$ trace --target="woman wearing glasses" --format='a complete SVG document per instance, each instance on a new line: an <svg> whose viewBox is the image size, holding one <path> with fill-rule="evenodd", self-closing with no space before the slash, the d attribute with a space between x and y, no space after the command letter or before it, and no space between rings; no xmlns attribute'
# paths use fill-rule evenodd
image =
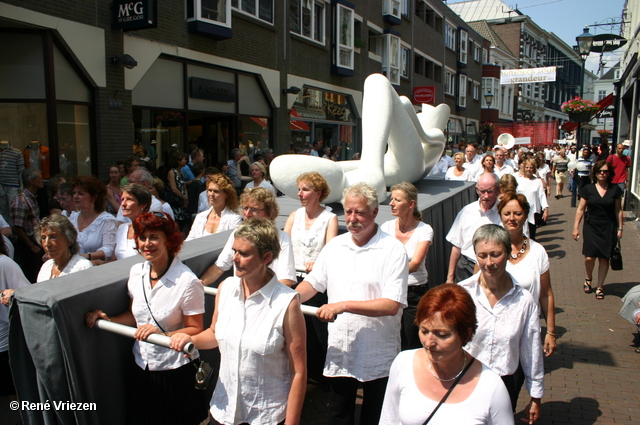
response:
<svg viewBox="0 0 640 425"><path fill-rule="evenodd" d="M186 424L197 425L207 418L207 407L206 392L195 389L194 382L195 369L190 360L179 352L153 344L143 343L149 335L156 333L170 336L176 333L195 335L203 331L204 291L198 279L188 267L181 262L177 255L183 243L183 236L176 223L165 213L155 212L141 214L133 223L136 248L146 261L134 265L131 269L127 287L131 301L129 309L118 315L110 317L100 309L87 313L85 318L87 326L93 327L98 318L137 328L133 350L137 367L129 378L130 402L127 411L128 423L147 424Z"/></svg>
<svg viewBox="0 0 640 425"><path fill-rule="evenodd" d="M580 223L584 216L583 235L584 233L582 253L585 257L586 278L583 287L584 293L592 293L591 285L596 259L598 260L598 276L595 294L596 299L600 300L604 299L603 285L609 269L609 260L618 239L622 237L623 214L621 206L621 198L623 193L619 186L611 183L614 177L614 170L612 164L604 160L600 160L595 163L592 169L591 179L593 183L582 187L580 194L580 203L576 211L572 237L577 241L580 236Z"/></svg>
<svg viewBox="0 0 640 425"><path fill-rule="evenodd" d="M279 208L273 193L269 190L261 187L245 189L240 198L244 220L255 218L259 220L275 220L279 214ZM281 248L280 253L269 266L275 273L278 280L288 286L292 286L296 281L295 265L293 251L289 235L283 231L278 229L279 241ZM217 281L223 273L233 267L233 243L236 237L232 234L214 264L209 267L201 276L201 280L204 285L210 285Z"/></svg>

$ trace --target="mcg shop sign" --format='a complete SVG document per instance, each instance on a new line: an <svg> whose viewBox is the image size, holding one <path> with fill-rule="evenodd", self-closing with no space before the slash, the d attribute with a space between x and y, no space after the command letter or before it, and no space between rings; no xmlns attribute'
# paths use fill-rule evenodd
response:
<svg viewBox="0 0 640 425"><path fill-rule="evenodd" d="M112 4L112 28L119 29L126 31L145 29L157 27L157 0L114 0Z"/></svg>

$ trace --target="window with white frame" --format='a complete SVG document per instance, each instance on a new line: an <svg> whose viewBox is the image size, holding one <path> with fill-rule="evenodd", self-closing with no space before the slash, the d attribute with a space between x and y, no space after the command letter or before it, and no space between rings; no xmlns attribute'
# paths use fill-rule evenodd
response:
<svg viewBox="0 0 640 425"><path fill-rule="evenodd" d="M466 97L468 78L466 75L462 74L459 75L458 99L458 106L462 107L466 107Z"/></svg>
<svg viewBox="0 0 640 425"><path fill-rule="evenodd" d="M390 15L400 19L401 10L401 6L402 0L383 0L383 15Z"/></svg>
<svg viewBox="0 0 640 425"><path fill-rule="evenodd" d="M229 2L226 0L188 0L186 4L187 8L187 21L200 21L231 28L231 10Z"/></svg>
<svg viewBox="0 0 640 425"><path fill-rule="evenodd" d="M445 70L444 73L444 93L448 95L454 95L455 83L455 75L447 70Z"/></svg>
<svg viewBox="0 0 640 425"><path fill-rule="evenodd" d="M602 100L603 99L607 96L606 90L599 90L598 93L598 101Z"/></svg>
<svg viewBox="0 0 640 425"><path fill-rule="evenodd" d="M479 84L474 82L473 85L473 99L477 101L478 99L479 101L480 91L480 86Z"/></svg>
<svg viewBox="0 0 640 425"><path fill-rule="evenodd" d="M448 24L446 24L445 39L445 46L452 50L455 50L456 33L455 28Z"/></svg>
<svg viewBox="0 0 640 425"><path fill-rule="evenodd" d="M273 23L273 0L231 0L232 7L266 22Z"/></svg>
<svg viewBox="0 0 640 425"><path fill-rule="evenodd" d="M336 61L338 67L354 70L354 10L338 3L336 11L338 24L336 30L337 31L336 38L337 42L336 56L337 54Z"/></svg>
<svg viewBox="0 0 640 425"><path fill-rule="evenodd" d="M468 63L467 62L467 56L468 38L468 34L466 31L462 30L460 32L460 46L459 61L464 64Z"/></svg>
<svg viewBox="0 0 640 425"><path fill-rule="evenodd" d="M396 85L400 85L400 72L401 58L400 39L398 36L391 34L384 34L384 42L385 46L383 54L383 72L392 84Z"/></svg>
<svg viewBox="0 0 640 425"><path fill-rule="evenodd" d="M410 63L410 59L411 53L409 48L402 45L401 50L401 76L405 78L409 78Z"/></svg>
<svg viewBox="0 0 640 425"><path fill-rule="evenodd" d="M325 5L323 1L317 0L291 0L289 12L290 22L290 28L291 32L301 35L307 38L312 39L320 43L324 43L325 37Z"/></svg>
<svg viewBox="0 0 640 425"><path fill-rule="evenodd" d="M410 10L409 12L410 6L410 1L412 0L402 0L401 3L401 14L405 16L410 16Z"/></svg>
<svg viewBox="0 0 640 425"><path fill-rule="evenodd" d="M483 48L482 51L482 63L488 63L488 50Z"/></svg>
<svg viewBox="0 0 640 425"><path fill-rule="evenodd" d="M476 62L480 62L481 58L481 50L482 50L480 46L474 43L474 47L473 51L474 59Z"/></svg>

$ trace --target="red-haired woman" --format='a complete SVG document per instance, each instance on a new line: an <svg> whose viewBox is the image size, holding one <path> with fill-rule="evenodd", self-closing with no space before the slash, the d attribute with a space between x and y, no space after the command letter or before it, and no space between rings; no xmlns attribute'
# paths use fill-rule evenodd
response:
<svg viewBox="0 0 640 425"><path fill-rule="evenodd" d="M422 425L428 417L434 419L432 423L468 424L473 423L502 424L513 424L514 420L507 390L500 377L487 366L474 358L462 347L473 338L477 326L475 305L470 295L461 287L448 284L436 287L428 291L419 302L416 314L416 321L420 327L419 335L423 348L400 352L391 367L380 420L380 425ZM459 380L447 398L440 406L439 403L459 378Z"/></svg>
<svg viewBox="0 0 640 425"><path fill-rule="evenodd" d="M135 265L131 268L128 284L128 293L131 299L130 309L116 316L110 317L99 309L86 314L86 322L89 327L93 327L97 319L103 319L137 328L133 350L136 363L139 367L130 380L133 398L128 410L129 422L144 424L198 424L207 417L207 400L203 397L205 393L194 388L194 368L190 359L173 350L155 345L142 343L150 334L158 333L170 336L177 332L195 336L203 330L204 292L202 285L192 271L180 261L177 255L183 243L182 234L176 223L166 213L154 212L140 215L133 223L136 248L146 261ZM198 358L197 352L192 358Z"/></svg>
<svg viewBox="0 0 640 425"><path fill-rule="evenodd" d="M106 185L94 176L77 176L70 181L73 188L73 201L78 212L72 212L69 219L78 231L78 242L80 246L79 254L98 265L112 257L116 243L117 223L115 217L105 211Z"/></svg>

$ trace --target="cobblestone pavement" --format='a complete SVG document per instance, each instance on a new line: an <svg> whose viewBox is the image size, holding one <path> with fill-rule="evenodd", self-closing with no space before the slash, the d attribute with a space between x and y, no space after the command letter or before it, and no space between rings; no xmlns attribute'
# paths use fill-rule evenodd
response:
<svg viewBox="0 0 640 425"><path fill-rule="evenodd" d="M609 272L604 288L607 297L601 301L596 300L594 294L584 294L581 287L585 276L581 251L582 243L574 241L571 236L575 211L570 205L570 198L566 196L558 200L550 197L550 216L548 225L538 230L538 241L546 248L550 258L552 284L555 294L558 349L550 358L545 359L545 396L542 401L542 416L537 425L571 424L579 425L602 424L640 424L640 397L635 390L640 379L640 355L634 352L635 327L618 315L622 296L633 286L640 284L640 231L636 222L626 213L622 243L624 270ZM303 425L327 425L328 391L310 382L303 412ZM0 425L19 424L19 417L9 409L9 399L0 396ZM518 412L528 403L528 394L523 389L518 406Z"/></svg>

